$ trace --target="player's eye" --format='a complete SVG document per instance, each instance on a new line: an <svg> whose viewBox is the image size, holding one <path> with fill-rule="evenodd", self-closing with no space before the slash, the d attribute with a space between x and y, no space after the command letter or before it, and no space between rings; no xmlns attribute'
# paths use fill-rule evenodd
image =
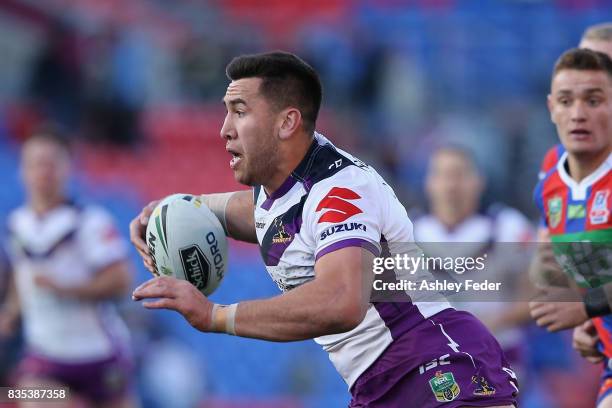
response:
<svg viewBox="0 0 612 408"><path fill-rule="evenodd" d="M558 101L559 104L565 106L569 106L571 102L572 101L568 98L564 97L563 98L559 98Z"/></svg>
<svg viewBox="0 0 612 408"><path fill-rule="evenodd" d="M241 118L245 115L245 112L243 111L238 110L235 112L238 117Z"/></svg>
<svg viewBox="0 0 612 408"><path fill-rule="evenodd" d="M601 102L599 98L589 98L588 101L589 106L594 106L592 107L598 106Z"/></svg>

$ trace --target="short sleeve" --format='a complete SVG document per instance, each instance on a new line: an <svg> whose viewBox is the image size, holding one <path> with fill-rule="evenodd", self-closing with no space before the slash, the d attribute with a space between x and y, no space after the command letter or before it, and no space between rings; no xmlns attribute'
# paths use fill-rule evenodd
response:
<svg viewBox="0 0 612 408"><path fill-rule="evenodd" d="M380 254L380 248L382 217L381 198L374 180L367 173L360 178L350 177L359 171L345 169L342 173L316 184L310 193L305 210L307 214L305 219L313 236L315 245L315 256L317 260L324 255L343 248L353 246L365 248L377 256Z"/></svg>
<svg viewBox="0 0 612 408"><path fill-rule="evenodd" d="M119 232L112 217L105 210L96 207L89 208L84 211L82 222L83 224L79 232L79 238L84 259L89 266L95 270L103 268L127 257L127 244Z"/></svg>

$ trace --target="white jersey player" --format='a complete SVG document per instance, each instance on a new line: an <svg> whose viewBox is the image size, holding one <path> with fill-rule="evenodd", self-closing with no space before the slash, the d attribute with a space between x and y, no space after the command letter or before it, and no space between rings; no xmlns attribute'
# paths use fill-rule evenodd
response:
<svg viewBox="0 0 612 408"><path fill-rule="evenodd" d="M69 148L57 134L40 133L27 140L23 146L22 170L28 197L27 203L10 214L7 221L7 238L6 247L12 271L12 290L3 311L1 327L6 331L20 315L23 323L26 354L18 369L20 385L29 387L64 386L70 388L70 393L98 406L130 406L129 376L131 363L127 328L116 311L113 301L129 288L130 274L126 261L127 245L120 236L109 214L99 207L75 205L66 200L64 190L69 174Z"/></svg>
<svg viewBox="0 0 612 408"><path fill-rule="evenodd" d="M394 300L372 300L373 259L403 253L419 257L419 249L415 246L411 222L392 190L372 168L334 146L314 129L321 98L321 86L316 72L298 57L288 53L277 52L235 58L228 66L227 73L231 81L223 101L228 110L221 134L232 157L230 164L237 181L254 187L252 191L203 196L206 203L217 215L231 237L259 244L266 268L283 293L268 299L245 301L229 306L215 305L188 282L166 277L152 279L134 290L134 300L158 298L144 303L147 308L166 308L178 311L197 329L207 332L219 332L274 341L290 341L311 338L320 343L346 382L352 395L351 407L459 407L463 406L512 407L517 390L513 371L508 366L499 345L487 330L470 314L453 310L444 299L413 299L403 290ZM151 208L151 204L130 224L132 240L150 268L151 261L142 237ZM393 282L407 276L390 267L385 272Z"/></svg>

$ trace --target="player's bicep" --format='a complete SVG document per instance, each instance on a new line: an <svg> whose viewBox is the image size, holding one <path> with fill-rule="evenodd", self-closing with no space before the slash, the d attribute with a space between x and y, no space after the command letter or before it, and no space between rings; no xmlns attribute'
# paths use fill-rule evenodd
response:
<svg viewBox="0 0 612 408"><path fill-rule="evenodd" d="M227 228L229 236L235 239L252 243L256 243L257 239L254 218L254 205L253 194L250 190L234 192L229 200L225 212Z"/></svg>
<svg viewBox="0 0 612 408"><path fill-rule="evenodd" d="M373 279L372 267L374 255L370 250L357 246L348 246L328 253L318 259L315 264L315 282L333 294L332 305L341 313L358 324L364 317L368 307Z"/></svg>

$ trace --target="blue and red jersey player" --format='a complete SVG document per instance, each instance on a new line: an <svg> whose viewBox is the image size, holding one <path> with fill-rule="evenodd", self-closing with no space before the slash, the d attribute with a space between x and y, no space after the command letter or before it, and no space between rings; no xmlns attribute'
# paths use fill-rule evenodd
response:
<svg viewBox="0 0 612 408"><path fill-rule="evenodd" d="M547 229L553 243L560 243L554 247L562 252L570 245L565 243L588 242L594 245L591 249L597 249L599 243L604 250L612 240L612 218L610 209L612 197L612 156L603 162L598 169L579 184L570 178L566 168L567 154L562 148L555 147L548 152L562 150L561 157L548 170L538 184L535 191L535 201L542 215L542 226ZM600 350L606 358L605 371L599 395L600 400L612 393L612 371L608 365L612 358L612 315L592 318L600 339ZM611 276L602 275L602 270L593 271L589 268L581 269L581 273L576 272L576 268L565 268L572 276L578 285L584 288L598 287L611 280Z"/></svg>

